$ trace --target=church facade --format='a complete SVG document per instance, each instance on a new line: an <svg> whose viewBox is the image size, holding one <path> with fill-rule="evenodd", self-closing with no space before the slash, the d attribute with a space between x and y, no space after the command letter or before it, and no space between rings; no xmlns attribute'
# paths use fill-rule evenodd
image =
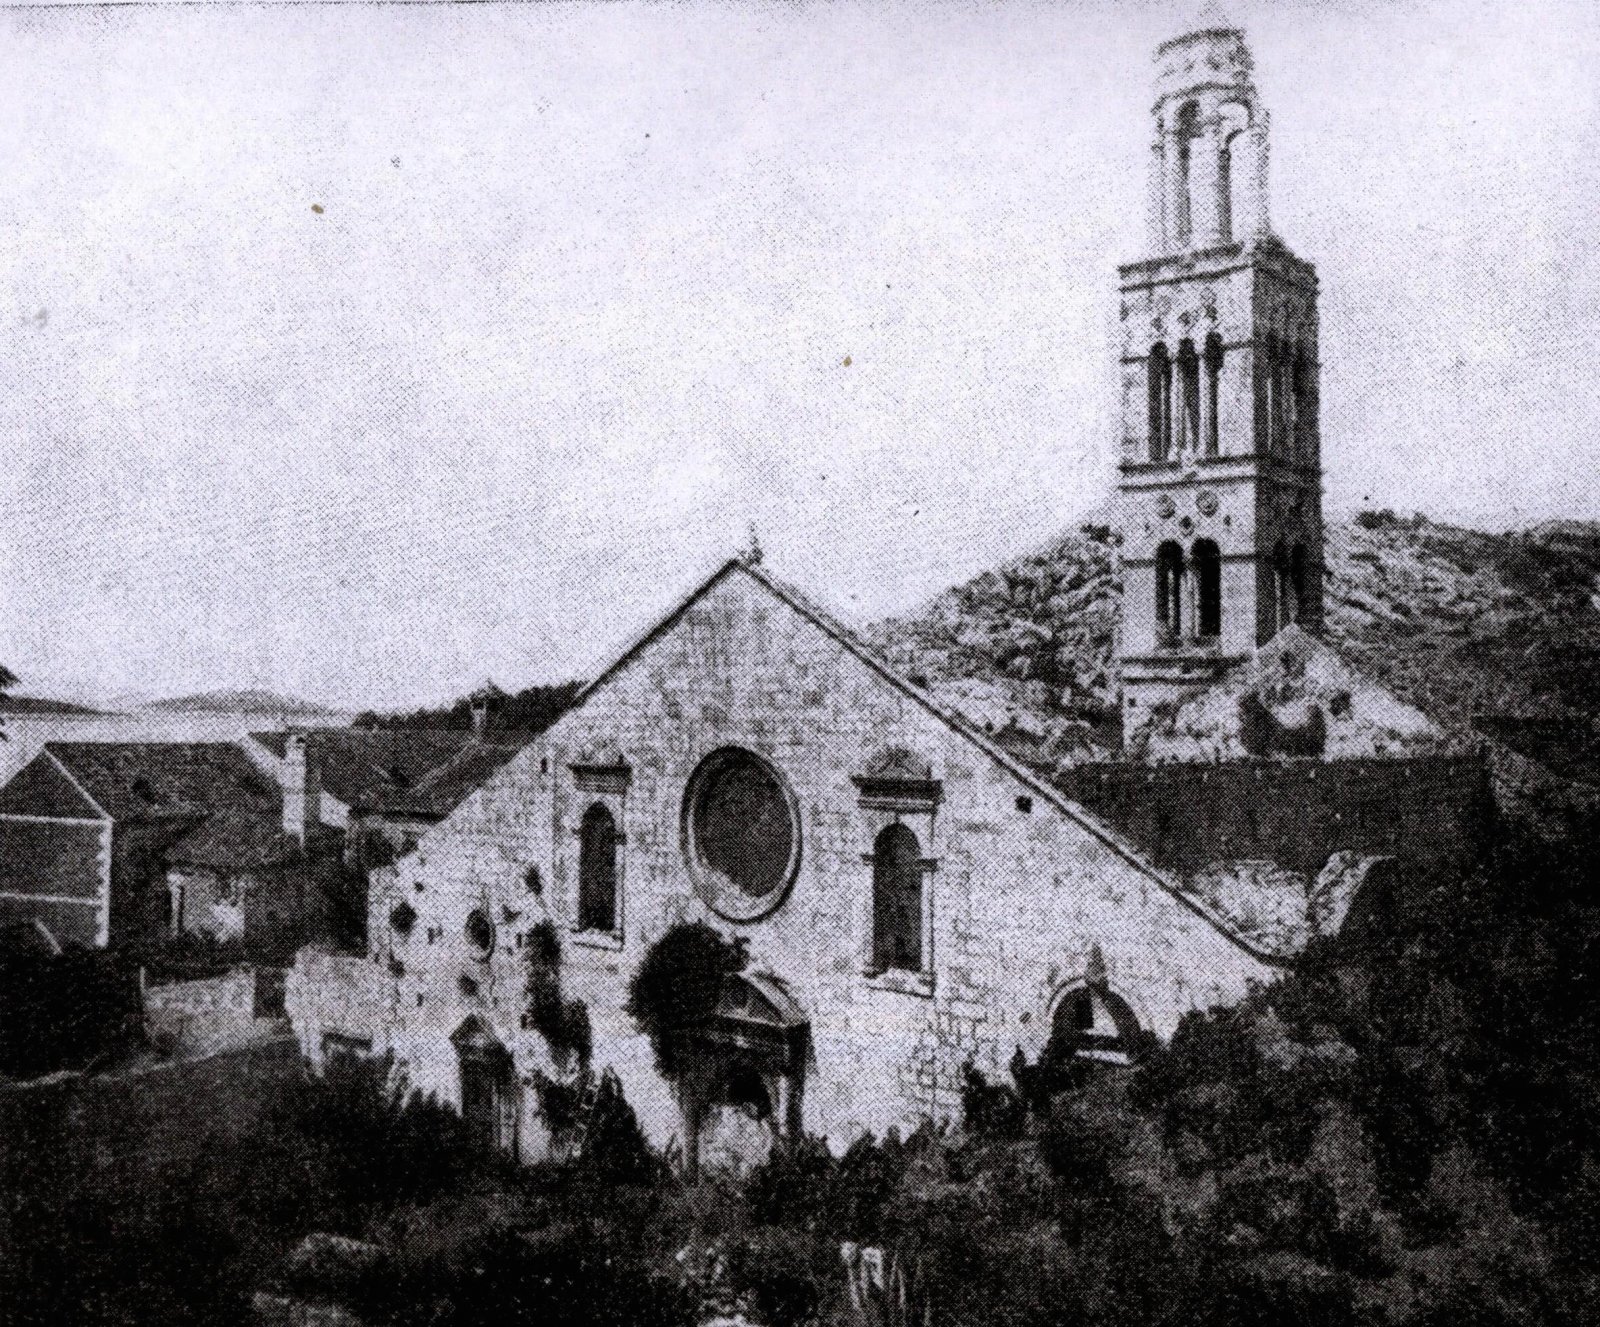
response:
<svg viewBox="0 0 1600 1327"><path fill-rule="evenodd" d="M487 1140L533 1158L550 1145L538 1085L574 1072L529 1011L531 968L558 953L561 998L581 1005L592 1032L593 1069L614 1071L652 1141L705 1159L723 1147L746 1159L780 1133L804 1130L842 1148L859 1136L959 1116L964 1067L1001 1075L1017 1050L1034 1059L1057 1034L1097 1059L1126 1059L1147 1036L1169 1037L1186 1012L1237 1000L1286 959L1215 903L1255 889L1249 873L1197 892L1069 795L1071 783L1023 765L749 554L722 565L585 689L576 707L506 763L394 865L372 874L367 955L301 954L287 998L304 1050L315 1063L336 1047L389 1054L412 1087L457 1105ZM1243 711L1227 686L1319 674L1322 577L1315 273L1269 232L1266 122L1239 33L1207 30L1158 50L1149 256L1122 269L1123 690L1127 732L1215 692L1229 717ZM668 1078L627 1008L630 982L663 936L695 922L744 943L749 962L716 996L715 1013L682 1032L695 1049L693 1078ZM1339 674L1329 684L1332 740L1365 752L1364 697ZM1345 861L1313 901L1320 929L1336 929L1370 863ZM1389 743L1429 741L1426 720L1389 709ZM1114 797L1138 800L1131 773Z"/></svg>
<svg viewBox="0 0 1600 1327"><path fill-rule="evenodd" d="M522 1077L552 1070L540 1033L522 1027L529 935L547 921L560 939L563 992L587 1008L596 1066L614 1069L653 1141L708 1146L741 1115L848 1143L862 1134L958 1115L963 1066L1000 1074L1017 1048L1036 1058L1059 1022L1103 1036L1105 1053L1116 1057L1142 1032L1169 1036L1185 1011L1236 999L1273 965L1112 832L890 670L837 623L748 559L726 564L587 690L578 706L516 757L373 887L361 999L328 1001L307 968L290 999L309 1053L355 1040L395 1055L414 1087L463 1104L478 1062L497 1064L489 1129L502 1144L539 1148L537 1105ZM762 1046L734 1046L687 1115L680 1088L655 1072L651 1047L625 1011L629 983L652 946L676 924L695 920L745 940L750 958L739 998Z"/></svg>

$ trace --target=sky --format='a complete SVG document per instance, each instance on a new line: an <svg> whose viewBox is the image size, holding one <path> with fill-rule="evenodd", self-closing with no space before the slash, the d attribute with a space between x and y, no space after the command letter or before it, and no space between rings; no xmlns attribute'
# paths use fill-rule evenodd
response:
<svg viewBox="0 0 1600 1327"><path fill-rule="evenodd" d="M1201 21L1245 27L1272 122L1273 227L1322 277L1323 447L1329 512L1384 506L1496 529L1600 511L1600 391L1597 382L1600 7L1588 0L1367 4L904 3L692 3L68 6L0 10L0 656L31 692L101 700L253 685L360 709L439 701L491 677L509 688L589 673L756 530L771 567L857 622L894 612L1069 527L1105 502L1114 479L1115 267L1141 257L1154 45Z"/></svg>

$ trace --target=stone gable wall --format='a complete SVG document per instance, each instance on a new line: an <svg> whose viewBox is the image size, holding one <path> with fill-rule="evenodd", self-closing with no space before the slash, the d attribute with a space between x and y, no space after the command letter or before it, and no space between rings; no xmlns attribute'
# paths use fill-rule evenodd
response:
<svg viewBox="0 0 1600 1327"><path fill-rule="evenodd" d="M372 957L390 982L388 1040L417 1086L453 1101L459 1079L449 1035L476 1012L527 1067L540 1061L538 1037L519 1028L523 983L522 937L540 920L554 919L564 942L566 994L585 1000L594 1026L596 1066L614 1066L651 1137L664 1143L682 1128L674 1099L623 1009L628 982L652 943L676 921L700 919L748 938L752 967L781 979L810 1017L814 1057L805 1088L804 1127L842 1146L861 1133L957 1113L962 1064L1001 1074L1015 1047L1038 1053L1058 994L1085 973L1093 946L1102 949L1111 984L1155 1031L1169 1035L1186 1009L1234 999L1268 970L1141 870L754 581L738 572L729 575L400 860L372 902ZM770 918L737 926L716 917L694 891L681 845L684 786L707 753L732 744L758 752L782 772L797 800L804 844L797 879L786 901ZM870 942L872 839L884 813L865 810L851 777L887 746L909 747L930 763L944 793L931 825L908 816L931 859L931 991L865 975ZM574 934L578 823L596 796L620 812L622 919L618 938ZM620 749L632 768L624 793L582 792L572 768L600 749ZM472 910L483 909L496 926L491 954L475 953L464 932ZM389 918L401 898L418 914L408 936L399 936ZM527 867L539 868L541 892L529 891Z"/></svg>

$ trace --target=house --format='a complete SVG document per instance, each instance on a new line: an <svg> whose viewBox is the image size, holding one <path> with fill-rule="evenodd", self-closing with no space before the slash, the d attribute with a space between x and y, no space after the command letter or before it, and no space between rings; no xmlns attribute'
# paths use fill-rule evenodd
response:
<svg viewBox="0 0 1600 1327"><path fill-rule="evenodd" d="M286 825L280 790L232 743L49 743L0 790L0 920L38 922L61 944L147 948L180 930L197 929L237 935L248 929L264 932L288 926L302 914L306 853L317 849L320 832L307 841L303 827Z"/></svg>
<svg viewBox="0 0 1600 1327"><path fill-rule="evenodd" d="M381 866L411 850L423 833L444 818L467 794L514 755L522 743L518 737L486 730L485 689L475 693L474 728L469 732L442 729L324 728L296 730L302 745L291 750L291 735L284 732L254 732L245 742L250 757L284 786L310 778L316 787L311 797L321 824L343 832L347 864L363 870Z"/></svg>

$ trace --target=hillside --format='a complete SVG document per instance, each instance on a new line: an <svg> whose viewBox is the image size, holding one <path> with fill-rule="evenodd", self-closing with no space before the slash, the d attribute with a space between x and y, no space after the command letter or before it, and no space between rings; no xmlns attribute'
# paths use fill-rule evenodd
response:
<svg viewBox="0 0 1600 1327"><path fill-rule="evenodd" d="M349 715L325 706L261 689L231 689L213 691L150 702L138 708L147 712L194 714L258 714L299 721L344 722Z"/></svg>
<svg viewBox="0 0 1600 1327"><path fill-rule="evenodd" d="M1555 521L1518 532L1494 534L1380 512L1328 524L1327 639L1351 665L1449 729L1464 730L1479 713L1594 718L1600 704L1600 523ZM1115 636L1121 590L1115 533L1105 524L1086 524L1037 550L940 594L917 612L879 623L871 635L892 660L978 722L991 729L1057 727L1064 719L1108 720L1116 711Z"/></svg>

